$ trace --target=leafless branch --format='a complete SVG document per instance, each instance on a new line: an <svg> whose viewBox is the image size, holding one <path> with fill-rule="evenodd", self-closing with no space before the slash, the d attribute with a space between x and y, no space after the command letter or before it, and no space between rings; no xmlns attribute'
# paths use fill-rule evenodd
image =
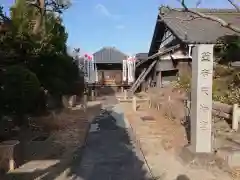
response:
<svg viewBox="0 0 240 180"><path fill-rule="evenodd" d="M3 22L11 20L4 14L3 9L3 7L0 6L0 20L4 21Z"/></svg>
<svg viewBox="0 0 240 180"><path fill-rule="evenodd" d="M229 3L239 12L240 12L240 7L232 0L228 0Z"/></svg>
<svg viewBox="0 0 240 180"><path fill-rule="evenodd" d="M55 0L27 0L27 4L31 6L32 6L38 10L39 14L36 18L35 24L33 29L33 33L36 34L38 33L43 22L43 18L46 13L46 11L56 12L58 13L62 13L62 10L64 10L68 8L70 4L68 0L61 0L63 1ZM65 2L67 3L64 3Z"/></svg>
<svg viewBox="0 0 240 180"><path fill-rule="evenodd" d="M189 18L186 18L176 17L176 19L179 19L181 23L187 21L191 21L202 17L193 16L189 16ZM171 19L174 17L165 17L165 19Z"/></svg>
<svg viewBox="0 0 240 180"><path fill-rule="evenodd" d="M202 13L188 8L185 3L185 0L181 0L181 4L183 7L185 12L186 11L191 12L192 14L197 16L200 17L213 21L220 23L221 25L222 26L232 30L233 31L237 33L240 33L240 29L239 28L232 25L233 24L228 23L222 19L214 16L207 15ZM178 11L180 10L174 9L170 9L173 10ZM227 0L230 1L232 0Z"/></svg>

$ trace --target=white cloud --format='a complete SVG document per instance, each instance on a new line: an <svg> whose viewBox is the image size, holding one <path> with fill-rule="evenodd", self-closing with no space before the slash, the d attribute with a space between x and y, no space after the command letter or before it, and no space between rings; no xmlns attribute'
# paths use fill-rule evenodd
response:
<svg viewBox="0 0 240 180"><path fill-rule="evenodd" d="M114 14L109 11L107 7L102 4L101 5L100 3L95 6L95 7L97 11L98 11L103 15L114 20L118 20L121 19L122 16L120 15Z"/></svg>
<svg viewBox="0 0 240 180"><path fill-rule="evenodd" d="M95 7L99 12L108 17L112 17L112 15L106 7L102 4L97 4Z"/></svg>
<svg viewBox="0 0 240 180"><path fill-rule="evenodd" d="M125 26L123 25L117 25L115 28L120 30L125 29Z"/></svg>

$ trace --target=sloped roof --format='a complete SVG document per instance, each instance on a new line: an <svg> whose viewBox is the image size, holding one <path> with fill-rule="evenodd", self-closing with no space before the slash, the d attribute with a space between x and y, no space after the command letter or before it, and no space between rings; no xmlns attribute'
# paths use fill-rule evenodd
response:
<svg viewBox="0 0 240 180"><path fill-rule="evenodd" d="M216 43L219 38L228 35L233 35L237 33L227 28L223 27L220 23L204 18L198 16L190 12L186 11L182 9L165 9L162 13L161 11L158 19L164 22L168 28L172 31L174 35L184 42L186 43L190 43L194 44L199 43ZM233 9L191 9L197 11L198 11L207 15L215 16L237 27L240 27L240 13Z"/></svg>
<svg viewBox="0 0 240 180"><path fill-rule="evenodd" d="M136 63L138 63L142 61L146 61L148 57L148 53L138 53L135 55L136 61Z"/></svg>
<svg viewBox="0 0 240 180"><path fill-rule="evenodd" d="M135 56L138 61L144 60L148 58L148 53L137 53Z"/></svg>
<svg viewBox="0 0 240 180"><path fill-rule="evenodd" d="M98 51L93 54L94 58L97 64L98 63L122 63L122 60L126 59L128 55L127 55L114 47L104 47L102 48Z"/></svg>

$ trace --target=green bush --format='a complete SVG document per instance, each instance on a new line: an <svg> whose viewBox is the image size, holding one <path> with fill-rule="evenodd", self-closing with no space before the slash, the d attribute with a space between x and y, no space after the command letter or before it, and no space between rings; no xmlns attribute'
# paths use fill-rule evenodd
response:
<svg viewBox="0 0 240 180"><path fill-rule="evenodd" d="M42 55L33 62L31 63L30 68L33 72L35 72L41 83L52 95L70 95L74 94L78 91L83 91L84 86L81 87L77 86L81 89L79 90L76 89L76 84L80 82L84 85L84 81L83 77L80 76L80 73L77 65L71 57L65 55L51 54L46 54Z"/></svg>
<svg viewBox="0 0 240 180"><path fill-rule="evenodd" d="M218 64L214 69L214 77L217 78L230 75L233 73L233 69L227 66L221 65Z"/></svg>
<svg viewBox="0 0 240 180"><path fill-rule="evenodd" d="M177 82L176 86L179 88L183 89L187 92L189 92L191 89L191 77L187 75L184 75L180 76L178 81Z"/></svg>
<svg viewBox="0 0 240 180"><path fill-rule="evenodd" d="M0 92L1 102L0 101L1 105L2 114L9 115L21 115L34 111L36 107L35 104L40 91L40 84L38 79L34 73L27 69L21 66L10 66L6 68L2 74L1 81L2 87Z"/></svg>
<svg viewBox="0 0 240 180"><path fill-rule="evenodd" d="M227 85L226 87L223 87L223 85L225 86L224 82L221 81L217 79L214 79L213 82L212 90L213 100L222 102L223 103L231 104L239 102L240 104L240 96L239 98L240 93L240 89L238 88L234 88L232 85L232 87L227 89ZM191 77L189 76L180 76L178 81L177 82L176 87L179 88L183 89L187 92L191 91ZM238 94L239 92L239 95Z"/></svg>

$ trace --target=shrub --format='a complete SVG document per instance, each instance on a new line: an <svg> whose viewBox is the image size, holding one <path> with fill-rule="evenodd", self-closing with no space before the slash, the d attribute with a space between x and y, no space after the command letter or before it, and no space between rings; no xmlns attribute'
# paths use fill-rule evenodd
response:
<svg viewBox="0 0 240 180"><path fill-rule="evenodd" d="M217 78L230 75L233 73L233 69L227 66L221 65L218 64L214 69L214 77Z"/></svg>
<svg viewBox="0 0 240 180"><path fill-rule="evenodd" d="M33 106L36 104L36 100L39 94L40 90L40 84L35 74L29 70L21 66L15 66L10 66L6 68L2 75L1 81L2 87L0 92L1 102L0 101L1 105L2 114L11 115L23 115L23 114L31 112L35 110L36 106Z"/></svg>
<svg viewBox="0 0 240 180"><path fill-rule="evenodd" d="M191 77L187 75L184 75L180 76L178 81L177 82L176 87L179 88L183 89L187 92L189 92L191 89Z"/></svg>

